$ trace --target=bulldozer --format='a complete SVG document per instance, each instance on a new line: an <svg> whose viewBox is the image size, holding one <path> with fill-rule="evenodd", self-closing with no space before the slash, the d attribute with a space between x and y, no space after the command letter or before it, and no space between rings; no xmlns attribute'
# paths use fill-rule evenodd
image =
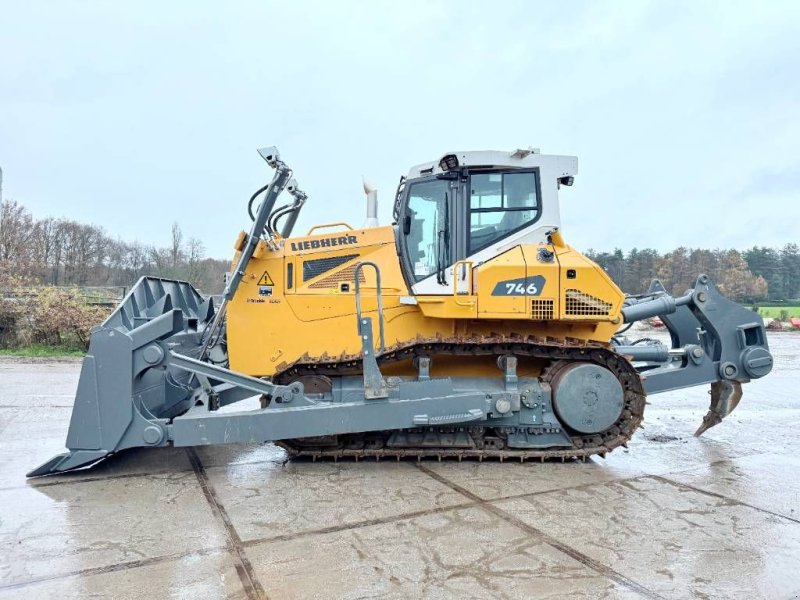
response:
<svg viewBox="0 0 800 600"><path fill-rule="evenodd" d="M536 150L452 152L412 168L396 188L392 225L378 226L376 190L367 185L368 221L359 229L342 222L315 226L302 236L292 234L307 197L275 147L259 149L273 176L252 195L247 206L252 224L235 239L233 260L221 296L205 297L186 281L142 277L103 324L94 328L82 367L67 438L67 450L28 473L35 477L89 467L127 448L273 442L293 457L316 459L413 459L583 460L625 446L642 422L647 395L701 385L710 385L710 407L696 435L721 422L740 403L743 383L767 375L773 363L761 317L723 296L708 276L700 274L684 295L670 295L656 279L645 293L626 296L602 268L564 241L558 194L577 177L578 158L543 154ZM636 322L656 317L664 323L670 342L628 339L628 330Z"/></svg>

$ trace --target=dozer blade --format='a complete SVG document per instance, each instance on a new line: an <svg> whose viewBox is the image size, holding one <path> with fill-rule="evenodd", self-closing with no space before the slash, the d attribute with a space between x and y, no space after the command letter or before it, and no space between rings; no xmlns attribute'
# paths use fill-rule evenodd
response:
<svg viewBox="0 0 800 600"><path fill-rule="evenodd" d="M89 466L109 455L107 451L81 451L67 452L55 456L38 467L27 473L26 477L35 477L70 471L79 468Z"/></svg>
<svg viewBox="0 0 800 600"><path fill-rule="evenodd" d="M709 411L704 417L702 423L693 436L698 437L712 427L718 424L737 407L742 397L742 390L741 383L737 381L724 380L711 383L711 399Z"/></svg>
<svg viewBox="0 0 800 600"><path fill-rule="evenodd" d="M89 466L122 449L140 446L167 446L166 422L169 418L188 409L190 402L189 374L176 369L147 368L161 363L166 351L159 343L169 340L169 346L190 355L197 353L203 329L214 314L212 302L204 299L188 283L154 278L142 278L104 323L93 330L89 350L83 362L66 442L68 452L55 456L29 473L29 477L59 473Z"/></svg>

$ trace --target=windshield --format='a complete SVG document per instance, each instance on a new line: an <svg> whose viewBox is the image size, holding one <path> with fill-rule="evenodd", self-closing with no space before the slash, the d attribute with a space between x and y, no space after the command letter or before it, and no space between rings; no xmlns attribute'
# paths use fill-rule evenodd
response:
<svg viewBox="0 0 800 600"><path fill-rule="evenodd" d="M410 218L410 231L405 237L406 253L415 281L419 281L427 277L449 265L449 229L447 203L449 181L435 179L407 184L409 188L406 216Z"/></svg>

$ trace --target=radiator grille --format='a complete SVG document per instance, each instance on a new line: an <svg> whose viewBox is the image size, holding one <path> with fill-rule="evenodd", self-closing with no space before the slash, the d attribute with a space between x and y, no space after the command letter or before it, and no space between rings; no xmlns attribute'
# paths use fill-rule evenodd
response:
<svg viewBox="0 0 800 600"><path fill-rule="evenodd" d="M539 299L531 300L531 320L552 320L554 317L554 300Z"/></svg>
<svg viewBox="0 0 800 600"><path fill-rule="evenodd" d="M569 316L608 316L612 307L612 304L590 295L576 289L567 289L565 301L565 314Z"/></svg>
<svg viewBox="0 0 800 600"><path fill-rule="evenodd" d="M356 264L336 272L313 283L308 286L311 289L329 288L333 287L338 288L340 283L349 282L354 282L354 275ZM364 284L366 281L363 270L359 274L359 283Z"/></svg>

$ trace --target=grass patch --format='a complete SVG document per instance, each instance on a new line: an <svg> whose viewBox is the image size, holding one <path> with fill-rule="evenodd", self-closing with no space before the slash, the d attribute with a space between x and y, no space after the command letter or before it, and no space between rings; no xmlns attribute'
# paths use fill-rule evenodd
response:
<svg viewBox="0 0 800 600"><path fill-rule="evenodd" d="M759 307L758 312L762 317L776 318L780 318L782 311L786 311L789 318L800 317L800 306L781 306L779 307Z"/></svg>
<svg viewBox="0 0 800 600"><path fill-rule="evenodd" d="M0 356L21 357L38 357L45 358L68 357L83 357L86 352L83 348L71 346L53 346L36 344L36 345L25 346L16 348L0 348Z"/></svg>

